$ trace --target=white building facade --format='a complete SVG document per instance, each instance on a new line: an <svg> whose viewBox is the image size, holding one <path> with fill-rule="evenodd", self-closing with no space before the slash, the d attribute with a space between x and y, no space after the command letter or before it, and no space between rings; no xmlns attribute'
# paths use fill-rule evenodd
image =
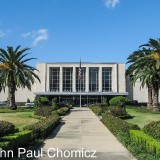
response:
<svg viewBox="0 0 160 160"><path fill-rule="evenodd" d="M141 103L146 103L148 98L147 88L141 89L139 80L133 88L129 79L125 77L125 63L93 63L89 62L89 63L85 62L81 63L81 79L79 75L80 62L60 62L46 63L42 63L37 63L36 67L39 71L37 73L41 81L41 84L37 81L32 87L31 91L26 88L24 89L17 89L16 94L16 102L25 102L28 100L33 101L36 95L47 96L50 100L56 97L59 102L66 101L70 101L75 103L76 105L79 104L80 94L82 98L82 104L86 104L98 102L101 102L102 98L104 97L108 99L113 98L111 97L121 95L126 96L133 100L136 100ZM8 95L7 90L4 93L3 90L0 94L0 101L6 101Z"/></svg>
<svg viewBox="0 0 160 160"><path fill-rule="evenodd" d="M38 75L42 83L36 82L30 91L27 89L18 89L16 92L16 102L26 102L29 98L32 102L36 95L46 96L50 99L56 97L60 101L72 101L78 104L80 95L82 96L82 104L100 102L103 96L107 98L119 95L123 95L125 96L129 94L126 91L125 68L125 63L81 63L81 79L79 76L79 72L80 62L70 62L72 63L66 62L62 62L58 63L37 63L37 69L39 70ZM7 99L7 92L0 92L0 101Z"/></svg>

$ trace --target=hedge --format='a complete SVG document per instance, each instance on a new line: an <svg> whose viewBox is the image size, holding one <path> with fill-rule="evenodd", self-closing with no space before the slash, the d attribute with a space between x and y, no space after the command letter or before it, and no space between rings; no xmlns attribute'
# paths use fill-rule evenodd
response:
<svg viewBox="0 0 160 160"><path fill-rule="evenodd" d="M31 134L32 136L32 131L27 130L23 130L23 131L15 133L16 134L13 134L6 136L0 138L0 148L4 149L15 150L19 147L25 146L28 142L32 140Z"/></svg>
<svg viewBox="0 0 160 160"><path fill-rule="evenodd" d="M102 115L102 121L107 127L114 135L118 135L120 133L127 133L129 135L130 130L134 130L132 129L138 130L140 129L138 125L136 125L128 123L125 121L119 118L112 115L108 112L104 113Z"/></svg>
<svg viewBox="0 0 160 160"><path fill-rule="evenodd" d="M157 157L158 156L160 159L160 142L157 141L153 138L142 131L138 130L130 130L130 138L132 142L137 143L143 144L146 149L147 152L150 153L155 153Z"/></svg>
<svg viewBox="0 0 160 160"><path fill-rule="evenodd" d="M47 117L47 118L40 121L36 123L29 125L23 128L27 130L32 130L33 132L32 137L35 138L44 138L49 134L47 133L51 132L60 121L60 117L56 114L53 114Z"/></svg>
<svg viewBox="0 0 160 160"><path fill-rule="evenodd" d="M67 107L63 107L59 109L52 112L54 114L58 114L60 116L67 115L65 114L69 113L70 109Z"/></svg>
<svg viewBox="0 0 160 160"><path fill-rule="evenodd" d="M101 107L97 105L92 105L88 107L96 114L96 115L101 116L101 115L103 112L103 111L102 107Z"/></svg>
<svg viewBox="0 0 160 160"><path fill-rule="evenodd" d="M6 136L6 135L14 133L18 130L17 129L16 130L14 124L11 123L7 121L0 121L0 137Z"/></svg>
<svg viewBox="0 0 160 160"><path fill-rule="evenodd" d="M160 121L154 121L150 123L146 125L145 125L143 130L145 130L143 131L157 140L160 141Z"/></svg>

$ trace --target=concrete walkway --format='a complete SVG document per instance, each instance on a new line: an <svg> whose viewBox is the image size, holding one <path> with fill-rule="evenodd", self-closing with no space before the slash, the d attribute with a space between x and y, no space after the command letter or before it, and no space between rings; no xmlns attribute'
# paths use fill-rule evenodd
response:
<svg viewBox="0 0 160 160"><path fill-rule="evenodd" d="M45 143L42 149L43 151L43 157L41 158L36 158L39 160L48 160L52 158L50 157L55 157L51 159L62 160L70 159L77 160L89 160L93 159L98 160L135 160L135 158L130 154L126 148L121 145L121 144L102 123L99 119L92 111L87 108L74 108L71 113L63 118L62 122L45 141L44 143ZM96 152L93 157L91 157L93 153L94 149ZM75 154L74 150L75 151L76 151L81 154ZM57 150L60 151L61 149L61 152L57 152Z"/></svg>

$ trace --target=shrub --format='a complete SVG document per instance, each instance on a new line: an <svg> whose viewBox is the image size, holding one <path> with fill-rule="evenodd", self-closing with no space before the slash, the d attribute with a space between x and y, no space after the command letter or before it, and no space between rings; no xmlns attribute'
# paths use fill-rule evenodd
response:
<svg viewBox="0 0 160 160"><path fill-rule="evenodd" d="M126 104L130 102L131 101L127 98L122 96L115 96L117 97L113 97L109 102L110 105L113 106L117 106L122 107L126 105Z"/></svg>
<svg viewBox="0 0 160 160"><path fill-rule="evenodd" d="M36 96L34 102L35 107L42 107L42 103L41 98L40 96Z"/></svg>
<svg viewBox="0 0 160 160"><path fill-rule="evenodd" d="M144 126L144 132L151 136L157 140L160 141L160 121L154 121Z"/></svg>
<svg viewBox="0 0 160 160"><path fill-rule="evenodd" d="M42 105L50 105L50 102L47 97L41 97L41 101Z"/></svg>
<svg viewBox="0 0 160 160"><path fill-rule="evenodd" d="M103 108L97 105L92 105L88 107L97 115L100 116L103 112Z"/></svg>
<svg viewBox="0 0 160 160"><path fill-rule="evenodd" d="M0 137L5 136L9 134L11 134L15 132L16 130L14 124L11 123L7 121L0 121Z"/></svg>
<svg viewBox="0 0 160 160"><path fill-rule="evenodd" d="M56 113L60 116L66 115L70 110L68 107L63 107L59 109L54 112L55 113Z"/></svg>
<svg viewBox="0 0 160 160"><path fill-rule="evenodd" d="M123 116L127 115L126 109L125 106L129 101L129 99L125 97L121 96L118 96L113 98L109 101L110 105L110 110L112 114L112 115L116 116L120 117L118 116Z"/></svg>
<svg viewBox="0 0 160 160"><path fill-rule="evenodd" d="M102 116L102 121L107 127L114 135L118 135L120 133L127 133L129 135L130 130L133 129L131 130L135 129L139 130L140 129L138 125L135 125L128 123L125 121L119 118L114 116L107 112L105 113L103 113Z"/></svg>
<svg viewBox="0 0 160 160"><path fill-rule="evenodd" d="M136 130L132 130L130 131L130 135L131 141L132 141L138 144L139 144L139 143L143 145L148 153L155 153L160 159L160 142L157 141L153 138L142 131Z"/></svg>
<svg viewBox="0 0 160 160"><path fill-rule="evenodd" d="M60 117L56 114L53 114L47 117L47 118L40 121L34 124L29 125L23 128L27 130L32 130L33 132L32 137L35 138L45 138L48 134L48 133L52 131L59 122L60 121Z"/></svg>
<svg viewBox="0 0 160 160"><path fill-rule="evenodd" d="M53 109L49 106L45 106L41 107L36 107L35 111L34 112L35 115L40 116L46 117L52 114Z"/></svg>
<svg viewBox="0 0 160 160"><path fill-rule="evenodd" d="M52 103L52 108L54 111L57 107L57 98L53 98L55 99L52 99L51 105Z"/></svg>
<svg viewBox="0 0 160 160"><path fill-rule="evenodd" d="M0 138L0 148L12 150L15 150L19 147L21 147L27 144L32 139L31 136L32 131L24 130L26 131L17 132L17 133L6 136Z"/></svg>

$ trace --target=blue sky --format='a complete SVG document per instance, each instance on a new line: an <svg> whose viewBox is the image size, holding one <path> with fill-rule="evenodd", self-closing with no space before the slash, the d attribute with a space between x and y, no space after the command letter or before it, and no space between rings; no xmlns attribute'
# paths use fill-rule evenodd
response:
<svg viewBox="0 0 160 160"><path fill-rule="evenodd" d="M31 48L31 57L35 57L38 59L31 62L31 65L35 65L38 62L58 62L60 61L69 62L73 61L78 62L81 56L82 62L125 62L129 54L138 49L139 45L143 44L148 42L149 38L160 38L160 0L0 0L1 11L0 12L0 47L5 49L7 45L16 47L21 44L22 48L27 47Z"/></svg>

